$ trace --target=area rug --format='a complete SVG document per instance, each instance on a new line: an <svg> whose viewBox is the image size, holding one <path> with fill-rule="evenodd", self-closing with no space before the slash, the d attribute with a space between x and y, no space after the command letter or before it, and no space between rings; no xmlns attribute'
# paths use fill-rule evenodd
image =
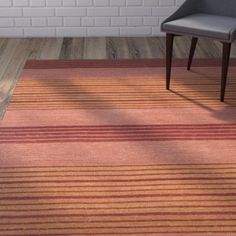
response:
<svg viewBox="0 0 236 236"><path fill-rule="evenodd" d="M163 60L93 60L91 61L28 61L23 70L4 118L0 125L0 235L172 235L236 235L236 61L232 60L229 75L225 103L219 102L220 80L220 66L218 60L195 60L192 71L186 71L186 61L178 60L174 62L171 85L172 91L165 91L165 69Z"/></svg>

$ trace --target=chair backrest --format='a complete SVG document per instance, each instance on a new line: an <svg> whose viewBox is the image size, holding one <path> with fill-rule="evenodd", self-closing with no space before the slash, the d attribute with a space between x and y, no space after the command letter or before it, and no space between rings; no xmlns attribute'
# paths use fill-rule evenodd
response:
<svg viewBox="0 0 236 236"><path fill-rule="evenodd" d="M179 9L170 16L164 21L163 21L161 25L161 29L163 29L163 25L167 22L182 18L192 14L201 13L217 15L223 16L236 17L236 0L186 0L179 8Z"/></svg>
<svg viewBox="0 0 236 236"><path fill-rule="evenodd" d="M194 0L198 2L198 11L205 13L219 15L234 17L236 17L236 0Z"/></svg>

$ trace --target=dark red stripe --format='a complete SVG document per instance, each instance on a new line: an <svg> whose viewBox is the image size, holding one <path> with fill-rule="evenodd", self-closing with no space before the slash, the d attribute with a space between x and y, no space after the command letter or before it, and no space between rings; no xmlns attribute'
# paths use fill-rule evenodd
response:
<svg viewBox="0 0 236 236"><path fill-rule="evenodd" d="M43 126L23 127L1 127L0 130L9 129L41 129L68 129L102 129L100 128L107 129L120 129L125 128L123 129L132 128L136 129L139 128L147 128L151 129L156 128L173 128L171 127L178 128L205 128L210 127L208 128L214 127L212 128L219 127L225 128L235 127L236 123L230 123L226 124L163 124L143 125L80 125L82 126L77 125L71 126L67 125L57 126Z"/></svg>
<svg viewBox="0 0 236 236"><path fill-rule="evenodd" d="M90 223L124 223L131 222L129 223L142 222L182 222L193 222L193 220L185 219L184 220L178 219L170 219L166 218L168 219L155 219L144 220L146 219L140 220L105 220L99 221L89 220L89 224ZM50 221L45 221L41 222L31 222L23 223L19 222L9 223L1 223L0 221L0 225L33 225L48 224L53 223ZM236 218L228 219L204 219L200 218L198 219L194 219L194 221L198 221L202 222L209 221L214 221L212 222L219 221L225 222L229 221L236 220ZM64 224L71 223L87 223L88 221L79 221L81 220L75 221L60 221L60 220L56 222L59 223L66 223Z"/></svg>
<svg viewBox="0 0 236 236"><path fill-rule="evenodd" d="M117 232L101 233L97 232L92 234L93 235L131 235L155 235L155 236L160 234L161 233L169 234L177 233L180 235L181 235L180 233L184 234L188 234L192 233L196 234L196 231L186 231L180 230L182 231L175 231L171 232L167 231L157 231L139 232L123 232L121 233ZM236 233L236 231L221 230L221 231L212 230L206 231L208 230L203 230L198 232L197 231L198 235L203 236L200 234L205 233L215 233L220 234L220 236L222 236L223 233L228 233L233 234L231 233ZM71 233L65 233L49 234L45 233L41 234L40 233L38 234L30 234L30 236L71 236ZM14 236L27 236L24 234L14 234ZM83 235L87 235L91 236L91 233L87 233L83 232Z"/></svg>
<svg viewBox="0 0 236 236"><path fill-rule="evenodd" d="M158 169L153 168L149 169L150 168L144 169L119 169L115 169L105 170L107 169L101 170L81 170L83 169L75 170L42 170L44 171L40 170L28 171L29 170L23 171L7 171L1 172L7 174L12 173L16 174L23 173L58 173L79 172L94 172L92 173L99 172L127 172L146 171L157 171L170 170L168 171L185 170L207 170L211 171L212 170L216 171L219 170L236 170L236 167L199 167L195 166L197 167L181 168L156 168ZM17 167L12 167L13 170L18 169ZM4 167L0 167L0 171L2 169L4 169ZM30 168L32 167L27 167Z"/></svg>
<svg viewBox="0 0 236 236"><path fill-rule="evenodd" d="M136 189L122 190L88 190L80 191L82 190L72 191L52 191L54 190L48 191L30 191L18 192L20 191L14 192L4 192L0 193L2 195L16 194L25 193L29 194L40 193L108 193L127 192L143 192L147 193L147 192L166 191L189 190L197 191L200 190L223 190L227 191L232 190L236 190L236 186L235 188L184 188L172 189L174 188L166 189L168 188L162 189L140 189L134 190ZM64 187L65 189L65 186Z"/></svg>
<svg viewBox="0 0 236 236"><path fill-rule="evenodd" d="M24 69L46 69L69 68L115 68L113 67L120 68L124 68L147 67L165 67L165 59L128 59L114 60L108 59L110 60L28 60L25 65ZM221 66L221 61L218 59L197 59L193 61L193 66L203 67L207 67L214 66L212 67ZM186 66L187 60L185 59L175 59L173 62L173 66L177 67L181 67ZM234 67L236 64L236 60L231 58L230 63Z"/></svg>
<svg viewBox="0 0 236 236"><path fill-rule="evenodd" d="M221 126L217 127L218 126L212 127L153 127L153 129L149 128L145 128L140 127L134 128L108 128L110 129L102 128L97 128L93 129L87 128L80 129L72 128L63 129L59 127L51 127L47 129L42 128L34 129L33 127L31 128L25 129L27 128L17 129L12 128L8 129L0 129L0 133L1 131L5 135L9 133L17 133L44 132L46 133L51 132L62 132L60 133L66 132L64 133L73 132L88 133L96 134L97 133L122 133L131 133L138 132L142 133L145 132L150 133L150 132L154 133L161 132L159 133L166 132L187 132L191 131L196 132L202 132L206 131L211 132L236 132L236 126L231 126L225 127Z"/></svg>
<svg viewBox="0 0 236 236"><path fill-rule="evenodd" d="M215 135L223 135L221 136L230 135L236 135L236 130L230 129L222 130L224 129L217 129L191 130L192 129L186 130L182 129L170 130L166 130L162 129L162 130L120 130L102 131L104 130L98 131L94 131L86 130L88 131L73 130L69 130L61 131L63 130L33 131L18 131L4 132L3 135L5 135L0 137L4 139L9 137L26 136L44 136L42 137L48 136L52 136L58 137L58 135L62 136L64 135L73 137L78 135L82 137L117 137L128 137L133 135L138 136L136 135L149 136L171 136L192 135L190 136L197 135L203 135L201 136L208 135L206 136Z"/></svg>
<svg viewBox="0 0 236 236"><path fill-rule="evenodd" d="M201 135L212 134L236 134L236 130L230 129L222 130L224 129L217 129L191 130L192 129L186 130L182 129L170 130L166 129L166 130L163 129L161 130L120 130L102 131L104 130L98 131L92 131L68 130L62 131L62 130L34 131L21 131L13 132L15 131L8 132L4 132L4 137L11 136L17 136L21 135L24 136L29 135L33 136L37 136L62 135L81 135L82 137L86 135L94 135L95 137L98 135L107 135L105 136L110 135L108 136L115 135L120 136L125 135L123 136L132 135L162 135L191 134Z"/></svg>
<svg viewBox="0 0 236 236"><path fill-rule="evenodd" d="M235 185L236 187L235 182L230 183L228 182L223 184L225 185L222 187L222 183L200 183L202 184L194 183L189 183L175 184L177 183L169 184L170 183L163 184L154 184L148 185L150 184L141 185L143 184L131 185L96 185L96 187L102 188L107 187L107 188L120 187L148 187L167 186L178 186L178 189L181 189L180 186L184 186L188 185L195 186L195 185L199 186L199 185L203 186L220 185L221 187L221 189L229 189L224 186L230 185ZM94 187L93 185L89 186L91 185L83 186L85 185L77 185L69 186L65 185L61 186L62 185L56 186L48 186L47 184L47 188L63 188L67 187L74 188L93 187ZM45 186L34 186L20 187L2 186L0 189L5 189L3 190L10 189L18 189L25 188L32 189L36 189ZM201 188L204 189L215 189L213 188ZM182 188L185 189L192 189L190 188ZM171 189L172 188L168 189L171 190ZM27 175L26 178L28 177ZM7 181L6 184L8 183ZM192 188L195 189L197 188ZM219 174L221 174L220 172ZM198 187L197 189L199 189ZM172 189L173 191L173 188Z"/></svg>
<svg viewBox="0 0 236 236"><path fill-rule="evenodd" d="M185 199L183 200L158 200L140 201L118 201L106 202L108 201L102 202L82 202L82 204L86 205L90 205L97 204L95 205L114 204L120 204L139 203L165 203L180 202L184 202L182 203L189 202L200 202L198 203L205 202L231 202L236 200L219 200L221 199L213 200L204 200L206 199L190 200ZM36 206L45 205L45 203L20 203L16 204L12 203L14 204L0 204L0 206ZM47 203L47 205L68 205L81 204L81 202L55 202L57 203L50 202L52 203Z"/></svg>
<svg viewBox="0 0 236 236"><path fill-rule="evenodd" d="M183 176L192 175L213 175L232 174L236 174L236 172L228 172L220 173L222 172L214 173L216 172L206 173L197 172L194 172L190 173L161 173L143 174L132 174L108 175L96 175L95 173L91 175L82 175L78 174L66 175L60 174L62 175L47 175L37 176L33 175L19 176L0 176L0 179L12 179L18 178L16 179L27 178L39 178L43 177L46 178L59 177L57 178L64 177L128 177L133 176L131 177L138 176L166 176L185 175ZM141 186L139 185L138 185L136 186ZM147 185L146 185L144 186L149 186ZM1 186L0 188L1 190ZM236 184L235 185L236 187Z"/></svg>
<svg viewBox="0 0 236 236"><path fill-rule="evenodd" d="M229 196L236 196L236 193L223 193L219 194L219 193L208 194L204 194L198 193L200 194L142 194L124 195L120 195L98 196L94 196L89 195L87 196L44 196L36 197L32 196L26 197L0 197L0 200L29 200L55 199L81 199L85 198L90 199L94 199L113 198L132 198L137 197L141 198L148 197L195 197L214 196L224 197Z"/></svg>
<svg viewBox="0 0 236 236"><path fill-rule="evenodd" d="M236 165L236 163L201 163L185 164L187 163L179 164L175 164L169 163L171 164L160 163L160 164L156 165L158 164L140 165L103 165L101 166L97 165L75 166L63 166L65 165L59 166L24 166L6 167L1 167L0 165L0 169L27 169L38 168L36 169L43 168L82 168L103 168L112 167L110 168L119 167L141 167L139 166L146 167L151 167L162 166L160 167L167 166L194 166L202 168L202 166L210 166L214 165L221 166L228 165L226 166L232 165Z"/></svg>
<svg viewBox="0 0 236 236"><path fill-rule="evenodd" d="M236 134L227 133L223 133L199 134L194 133L192 134L185 133L181 134L182 133L178 134L149 134L150 135L144 134L136 134L130 135L132 134L122 135L94 135L86 135L56 134L52 135L52 134L43 135L43 134L39 135L35 134L36 135L29 135L25 134L19 135L9 135L5 137L0 137L0 142L4 143L5 142L17 141L22 142L28 142L35 141L42 142L46 141L51 142L57 141L61 142L68 142L66 141L75 142L75 141L82 142L87 142L116 141L154 141L177 140L189 140L187 139L194 140L236 140Z"/></svg>
<svg viewBox="0 0 236 236"><path fill-rule="evenodd" d="M175 231L171 232L167 231L157 231L139 232L123 232L121 233L117 232L101 233L97 232L92 234L95 235L116 235L114 236L121 235L153 235L155 236L160 234L161 233L169 234L177 233L180 235L181 235L180 233L184 234L188 234L192 233L196 234L196 231L184 231L182 230L177 232ZM236 231L221 230L221 231L212 230L206 231L208 230L204 230L197 232L199 236L203 236L200 234L205 233L216 233L221 235L219 236L222 236L223 233L236 233ZM41 234L40 233L38 234L30 234L30 236L71 236L71 233L65 233L49 234L45 233ZM24 234L14 234L14 236L27 236ZM87 235L91 236L91 233L87 233L83 232L83 235Z"/></svg>
<svg viewBox="0 0 236 236"><path fill-rule="evenodd" d="M170 226L172 225L166 226L167 225L161 226L152 225L150 226L140 226L142 225L137 226L133 226L129 225L131 226L105 226L85 227L80 226L74 227L66 227L60 228L48 227L47 230L58 230L62 229L69 230L81 230L104 229L117 229L115 230L123 229L148 228L191 228L196 227L196 225L188 226L190 225L174 226ZM27 231L38 230L46 230L45 228L27 229L22 229L16 228L14 229L4 229L0 231L5 232L9 232L19 230L27 232ZM221 225L217 226L213 224L208 224L210 225L202 225L198 226L199 228L210 227L236 227L235 225Z"/></svg>
<svg viewBox="0 0 236 236"><path fill-rule="evenodd" d="M2 144L8 144L13 143L11 144L17 143L21 144L22 143L27 144L27 143L31 144L40 143L60 143L79 142L85 142L89 143L98 142L130 142L135 141L139 142L144 141L151 141L155 142L160 141L184 141L197 140L199 141L204 140L208 141L215 140L223 140L221 141L228 140L236 140L236 137L199 137L201 138L195 137L173 138L169 137L171 138L143 138L129 139L125 138L119 139L110 139L112 138L106 139L87 139L89 140L81 139L58 139L52 140L54 139L48 140L36 140L38 139L30 140L21 140L23 139L15 140L9 140L1 141Z"/></svg>
<svg viewBox="0 0 236 236"><path fill-rule="evenodd" d="M203 207L210 208L214 208L216 207L221 208L225 208L236 207L236 205L225 205L227 206L222 205L204 206L195 205L189 206L182 205L180 206L153 206L133 207L111 207L107 208L91 207L82 207L60 208L56 208L38 209L34 209L18 210L20 209L12 210L1 210L1 213L14 212L31 212L36 211L34 212L41 211L51 211L64 210L62 211L71 210L116 210L141 209L157 209L161 208L165 209L176 208L184 208L182 209L189 208L205 208ZM92 206L92 203L91 204Z"/></svg>
<svg viewBox="0 0 236 236"><path fill-rule="evenodd" d="M175 98L169 97L165 97L167 98L149 99L99 99L89 99L85 100L79 99L56 99L46 100L48 99L43 100L38 99L32 100L34 99L28 100L16 100L12 99L11 102L12 105L24 103L27 105L35 104L40 103L38 104L44 105L50 103L50 104L59 103L59 104L64 103L72 103L70 102L79 103L80 106L84 105L88 106L88 103L95 104L110 106L114 105L112 104L114 103L121 102L121 104L139 104L140 106L140 102L145 102L149 104L152 102L158 102L167 101L175 103L185 103L189 101L197 102L195 98L189 98L186 100L178 100ZM213 101L218 102L215 97L210 97L202 96L202 98L200 97L198 98L198 102L201 101ZM234 99L234 97L226 97L229 99ZM218 104L221 105L223 104Z"/></svg>
<svg viewBox="0 0 236 236"><path fill-rule="evenodd" d="M208 178L210 177L204 178L168 178L164 177L166 178L145 179L129 179L123 180L119 179L115 180L77 180L52 180L48 180L42 181L44 180L36 181L31 181L33 180L25 181L4 181L6 182L1 181L0 184L11 184L30 183L79 183L83 182L84 183L88 183L109 182L130 182L149 181L157 181L182 180L236 180L236 178L230 177Z"/></svg>
<svg viewBox="0 0 236 236"><path fill-rule="evenodd" d="M70 139L74 138L79 139L100 139L100 138L104 139L109 138L113 139L131 138L138 139L142 137L143 139L150 138L175 138L194 137L198 138L205 137L215 137L215 135L221 135L222 138L229 137L236 137L236 131L228 130L224 131L218 130L211 130L203 132L202 131L196 132L190 130L190 131L163 131L161 132L157 131L151 132L153 131L134 132L136 131L128 132L130 131L124 132L94 132L57 132L57 131L46 133L48 132L44 132L24 133L26 132L14 134L14 133L5 135L0 137L0 140L16 139L20 138L31 139Z"/></svg>
<svg viewBox="0 0 236 236"><path fill-rule="evenodd" d="M19 91L14 93L15 98L16 97L24 95L29 96L29 99L32 95L36 96L39 96L43 93L41 92L37 92L36 93L37 89L32 91L31 89L37 88L42 88L42 86L31 85L18 85L17 89L18 88L31 88L27 92L23 92ZM102 94L115 94L124 95L137 94L138 96L143 95L157 95L157 91L143 92L137 92L131 91L125 92L127 91L121 92L114 91L110 92L106 91L102 91ZM66 94L78 95L78 89L76 88L70 87L69 91L63 88L58 88L59 83L57 83L57 89L60 89L63 93L63 95L68 95ZM206 90L198 90L199 94L201 92L213 93L217 93L220 91L216 90L211 90L210 92L208 88L204 89ZM44 92L44 95L58 95L58 90L55 92L50 91L48 92ZM232 90L232 85L235 83L231 83L230 92L236 92L236 85L234 90L233 88ZM93 86L100 87L107 87L108 85L100 85L94 84ZM88 95L88 93L85 93L80 91L79 94L80 95ZM139 87L149 87L146 85L141 85L140 83ZM118 85L109 85L110 88L111 87L115 87ZM137 85L132 85L128 87L137 87ZM152 85L149 86L158 86L155 84L156 85ZM91 86L93 85L85 85L87 86ZM62 83L62 87L64 86ZM92 91L92 90L93 89L89 90Z"/></svg>
<svg viewBox="0 0 236 236"><path fill-rule="evenodd" d="M139 212L135 213L118 213L104 214L106 213L100 214L86 214L88 213L80 214L50 214L40 215L12 216L7 216L7 215L3 217L1 216L0 215L0 219L17 219L28 218L26 219L35 218L41 218L60 217L104 217L123 216L163 216L168 216L172 215L183 216L188 215L186 216L199 215L235 215L236 217L236 211L216 211L214 212L161 212L143 213Z"/></svg>
<svg viewBox="0 0 236 236"><path fill-rule="evenodd" d="M30 175L22 176L0 176L0 179L8 179L15 178L19 179L24 178L32 178L49 177L47 178L55 177L59 177L57 178L64 177L117 177L142 176L163 176L169 175L173 176L178 175L213 175L232 174L236 174L236 170L235 172L223 172L225 173L219 172L202 173L200 172L182 173L158 173L144 174L146 173L140 174L126 174L114 175L110 174L98 175L94 172L91 176L91 174L85 175L76 174L64 175L65 174L57 175L47 175L45 174L41 176ZM236 187L236 182L235 185ZM0 188L1 190L1 185ZM138 186L140 186L139 184ZM147 186L146 184L145 186Z"/></svg>

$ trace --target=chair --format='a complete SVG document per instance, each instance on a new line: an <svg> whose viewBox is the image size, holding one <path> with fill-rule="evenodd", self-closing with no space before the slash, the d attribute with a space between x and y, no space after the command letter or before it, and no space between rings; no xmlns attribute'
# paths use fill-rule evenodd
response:
<svg viewBox="0 0 236 236"><path fill-rule="evenodd" d="M170 90L171 68L174 36L190 35L192 38L187 69L190 70L196 46L198 41L198 37L205 37L221 41L223 45L222 71L221 86L221 93L220 98L221 102L224 102L228 71L231 47L231 43L236 39L236 0L186 0L178 10L164 21L161 26L161 30L166 33L166 88Z"/></svg>

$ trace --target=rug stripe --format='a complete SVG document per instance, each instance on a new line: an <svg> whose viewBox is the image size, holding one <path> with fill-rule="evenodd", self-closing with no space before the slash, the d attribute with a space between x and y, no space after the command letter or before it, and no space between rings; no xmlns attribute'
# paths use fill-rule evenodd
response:
<svg viewBox="0 0 236 236"><path fill-rule="evenodd" d="M81 127L55 127L57 126L49 127L30 127L16 128L12 127L8 128L0 128L0 132L4 132L4 136L0 136L0 141L3 143L10 143L17 142L21 143L46 142L93 142L138 141L156 141L179 140L219 140L217 139L226 140L236 140L236 124L228 124L226 125L222 124L218 125L214 124L209 124L207 125L168 125L159 126L161 125L139 126L109 126L105 127L99 126Z"/></svg>
<svg viewBox="0 0 236 236"><path fill-rule="evenodd" d="M140 67L164 67L165 63L163 59L132 59L134 60L126 59L120 60L28 60L24 68L25 69L44 69L67 68L101 68L116 67L114 68L121 67L126 67L130 68L135 67L135 68ZM199 59L193 61L193 66L220 66L221 62L217 59L207 59L207 64L205 59ZM174 66L182 66L180 67L186 66L187 62L185 59L175 59L173 63ZM235 59L230 60L230 65L235 66L236 64Z"/></svg>

